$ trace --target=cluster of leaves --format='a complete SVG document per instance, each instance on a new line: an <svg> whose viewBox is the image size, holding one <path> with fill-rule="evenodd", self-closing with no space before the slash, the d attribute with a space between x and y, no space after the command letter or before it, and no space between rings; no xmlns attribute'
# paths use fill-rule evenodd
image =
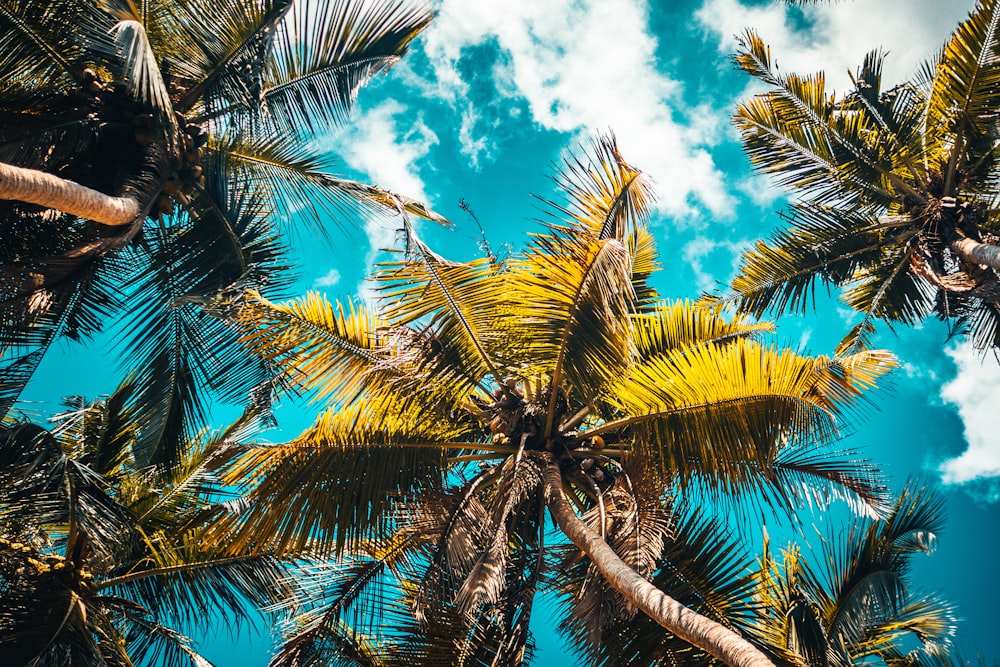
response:
<svg viewBox="0 0 1000 667"><path fill-rule="evenodd" d="M147 462L177 463L184 441L203 423L206 391L221 401L241 400L270 376L270 371L242 353L220 307L249 288L277 295L287 282L278 222L292 218L323 234L329 223L358 217L357 203L383 208L389 195L373 187L334 175L331 157L320 152L314 139L346 121L359 87L393 65L432 17L427 10L390 1L368 3L297 0L105 0L3 0L0 13L0 162L47 172L98 191L138 200L141 213L130 225L108 226L21 201L0 201L3 240L0 249L0 415L7 412L55 337L85 338L100 330L113 314L120 318L124 352L135 371L133 401L143 428L141 448ZM410 202L411 211L433 215Z"/></svg>
<svg viewBox="0 0 1000 667"><path fill-rule="evenodd" d="M232 439L251 436L258 417L250 412L223 432L202 434L189 443L174 468L137 466L137 417L128 406L133 387L126 384L110 397L89 403L80 398L68 399L51 432L27 422L9 424L0 434L0 644L6 664L39 667L63 665L207 665L179 628L205 626L205 617L228 622L252 621L252 610L275 602L291 593L284 565L268 555L235 556L198 536L199 517L225 512L231 500L211 473L211 461Z"/></svg>
<svg viewBox="0 0 1000 667"><path fill-rule="evenodd" d="M1000 347L999 219L997 142L1000 133L995 114L1000 102L999 3L983 0L954 33L935 61L928 63L914 80L885 89L882 80L883 52L870 52L854 78L855 89L841 98L828 93L822 73L809 76L782 73L773 60L769 48L756 33L747 32L736 60L739 67L768 86L768 91L740 104L734 118L751 162L791 191L794 201L786 218L787 226L746 254L732 287L741 310L754 313L807 310L819 280L844 289L842 301L863 316L844 341L845 350L867 345L877 322L914 324L931 314L953 321L980 348Z"/></svg>

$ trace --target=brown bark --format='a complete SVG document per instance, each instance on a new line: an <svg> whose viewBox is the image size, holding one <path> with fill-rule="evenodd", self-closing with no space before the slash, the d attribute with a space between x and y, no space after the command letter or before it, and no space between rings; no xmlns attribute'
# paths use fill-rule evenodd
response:
<svg viewBox="0 0 1000 667"><path fill-rule="evenodd" d="M981 243L966 237L955 240L950 244L950 248L956 255L969 263L983 265L1000 271L1000 246Z"/></svg>
<svg viewBox="0 0 1000 667"><path fill-rule="evenodd" d="M111 226L128 225L144 214L140 201L130 197L114 197L45 172L20 167L0 162L0 199L21 201L42 206Z"/></svg>
<svg viewBox="0 0 1000 667"><path fill-rule="evenodd" d="M557 463L547 463L543 469L546 502L556 523L571 541L587 555L609 585L620 593L631 603L676 636L709 653L731 667L774 667L774 663L762 652L734 631L689 609L653 585L621 560L611 547L584 523L574 512L563 495L561 476Z"/></svg>

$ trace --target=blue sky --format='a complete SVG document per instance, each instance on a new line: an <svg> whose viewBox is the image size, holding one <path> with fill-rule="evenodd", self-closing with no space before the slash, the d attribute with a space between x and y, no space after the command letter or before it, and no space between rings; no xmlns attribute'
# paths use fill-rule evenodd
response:
<svg viewBox="0 0 1000 667"><path fill-rule="evenodd" d="M477 255L476 229L457 203L464 198L477 214L494 249L521 245L537 211L532 195L549 196L551 168L562 152L600 131L614 130L625 158L654 177L660 199L653 224L665 268L657 287L668 297L692 297L727 283L742 249L777 225L783 193L750 172L728 119L736 101L752 93L748 79L731 67L734 36L753 26L770 45L782 70L804 73L825 68L831 86L843 91L865 52L880 47L889 52L884 82L904 80L935 52L973 4L966 0L849 0L794 10L779 2L751 3L745 0L504 0L441 0L437 19L394 71L362 92L354 123L323 142L343 160L344 172L427 202L459 225L455 231L424 227L425 240L444 255L463 260ZM963 619L956 642L967 655L980 650L989 661L1000 657L993 601L1000 598L1000 578L994 566L1000 547L1000 444L991 432L1000 398L1000 364L947 337L941 323L881 335L879 343L899 355L902 366L873 398L876 406L846 442L881 464L897 489L909 476L920 476L941 487L949 503L949 522L936 554L917 563L919 585L952 599ZM394 244L392 227L368 220L363 229L337 239L334 249L312 241L306 232L298 233L299 289L320 289L335 297L370 295L363 275L379 249ZM106 345L85 349L63 345L45 361L40 377L24 398L50 400L61 394L109 392L115 366ZM827 299L814 316L780 318L777 340L812 353L829 353L852 322L848 313ZM218 665L266 665L266 638L235 650L221 637L205 650ZM309 406L289 405L279 411L282 428L268 438L284 440L310 419ZM537 664L569 664L548 640ZM734 527L756 538L758 525ZM826 527L836 514L815 517Z"/></svg>

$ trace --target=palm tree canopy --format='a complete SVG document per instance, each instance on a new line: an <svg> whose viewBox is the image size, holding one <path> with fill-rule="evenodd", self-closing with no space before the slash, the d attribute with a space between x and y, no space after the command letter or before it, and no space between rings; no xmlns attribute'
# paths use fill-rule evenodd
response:
<svg viewBox="0 0 1000 667"><path fill-rule="evenodd" d="M983 0L958 28L935 60L927 64L913 80L887 88L882 81L883 52L871 51L854 77L854 90L838 98L827 90L823 73L807 76L782 73L777 67L765 42L753 32L746 33L736 60L739 67L768 86L768 91L741 103L734 118L751 163L790 189L794 200L785 227L747 253L732 287L741 310L753 313L807 310L819 280L844 289L841 300L862 315L862 320L844 340L845 350L866 345L876 322L914 324L930 314L953 321L979 348L1000 346L1000 299L997 202L996 111L1000 104L1000 61L996 31L1000 10L994 0Z"/></svg>
<svg viewBox="0 0 1000 667"><path fill-rule="evenodd" d="M367 3L302 0L178 0L3 0L0 11L0 259L0 414L6 414L51 342L60 334L77 340L95 334L112 316L128 313L122 332L131 366L139 371L134 399L144 418L143 448L150 462L178 462L180 445L200 426L209 394L222 401L242 400L272 374L240 352L217 304L248 288L279 296L286 282L280 221L292 219L329 238L330 223L355 224L359 204L379 210L396 203L383 190L336 175L332 157L317 152L315 138L346 121L360 86L398 61L433 15L423 7L387 0ZM45 200L25 200L4 190L20 177L89 191L93 196L134 203L135 211L114 224ZM410 212L442 221L423 206L399 196Z"/></svg>
<svg viewBox="0 0 1000 667"><path fill-rule="evenodd" d="M134 665L188 665L202 667L205 663L188 638L174 628L203 625L208 614L238 625L248 619L248 610L269 605L292 592L283 565L274 556L222 553L218 545L196 538L191 518L213 511L231 501L212 474L210 462L234 438L252 434L256 417L251 411L226 430L204 434L189 445L178 465L171 469L137 465L137 419L127 400L132 387L127 383L110 396L90 403L79 397L68 398L52 432L26 422L8 425L0 435L0 642L8 665L40 667L70 664Z"/></svg>
<svg viewBox="0 0 1000 667"><path fill-rule="evenodd" d="M384 659L434 664L518 664L531 647L527 627L535 590L549 578L566 575L562 590L583 590L588 602L575 603L567 630L600 652L605 621L634 614L634 609L574 548L545 546L545 509L562 493L629 570L675 588L679 583L664 573L670 562L683 563L699 590L677 593L724 627L740 627L740 616L703 603L744 587L729 562L695 573L709 537L682 497L726 499L741 506L762 501L786 509L841 497L876 515L884 511L883 488L870 465L830 446L851 410L894 361L876 350L835 357L808 357L759 342L771 325L724 319L719 309L659 300L648 279L656 270L654 242L645 226L652 195L647 178L620 156L613 137L599 137L586 154L568 157L557 180L563 202L550 204L550 216L522 253L500 261L493 257L459 263L443 259L422 242L402 209L406 249L375 272L383 295L380 307L330 302L316 293L280 305L250 292L238 313L244 343L270 365L285 369L285 380L328 406L315 423L291 443L245 446L226 468L224 483L248 490L250 509L206 524L205 534L240 550L358 556L338 594L321 598L292 634L273 664L289 665L306 655L345 655L369 635L353 629L392 590L402 594L407 604L389 624L408 634ZM712 659L681 641L672 650ZM562 489L545 483L554 473Z"/></svg>
<svg viewBox="0 0 1000 667"><path fill-rule="evenodd" d="M911 482L905 487L885 519L854 523L843 535L830 535L821 542L820 563L810 563L798 548L789 548L777 559L766 545L755 587L757 619L753 631L788 665L858 666L877 658L893 665L907 651L910 664L934 663L937 656L945 656L957 623L953 607L936 595L913 587L910 561L916 553L932 553L943 522L943 498ZM908 652L906 639L920 641L920 648Z"/></svg>

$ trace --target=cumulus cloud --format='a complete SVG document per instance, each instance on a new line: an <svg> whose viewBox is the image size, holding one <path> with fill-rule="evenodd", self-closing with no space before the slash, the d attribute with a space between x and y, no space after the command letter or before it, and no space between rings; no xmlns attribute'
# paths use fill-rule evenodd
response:
<svg viewBox="0 0 1000 667"><path fill-rule="evenodd" d="M373 107L361 110L352 123L324 138L324 147L335 152L354 170L363 174L366 180L380 187L422 202L432 202L422 176L431 149L439 143L437 135L423 120L422 114L395 100L389 99ZM363 266L371 266L376 260L380 250L394 245L399 224L390 217L365 213L364 227L369 246ZM362 298L370 300L373 296L371 285L363 280L356 289Z"/></svg>
<svg viewBox="0 0 1000 667"><path fill-rule="evenodd" d="M465 0L442 0L438 18L426 34L424 48L431 62L439 96L463 108L463 147L474 161L489 151L488 145L474 138L475 129L487 135L492 128L477 126L477 112L469 106L468 95L484 72L477 70L470 73L459 68L462 57L471 49L495 44L501 54L488 72L498 98L523 100L532 120L541 128L572 134L575 139L614 127L622 152L660 184L660 209L682 220L704 209L716 216L731 215L735 202L708 150L725 130L726 116L706 108L685 109L680 99L681 83L663 74L655 56L657 41L650 31L647 4L642 0L509 0L503 3L469 2Z"/></svg>
<svg viewBox="0 0 1000 667"><path fill-rule="evenodd" d="M997 407L1000 403L1000 364L991 356L984 357L968 343L963 343L948 349L947 353L959 368L957 376L941 388L941 397L946 403L955 407L964 426L964 432L967 448L960 456L946 460L940 465L939 470L945 483L958 484L1000 476L1000 439L997 435Z"/></svg>
<svg viewBox="0 0 1000 667"><path fill-rule="evenodd" d="M849 2L815 3L799 8L776 2L754 5L738 0L706 0L695 16L706 31L717 38L720 52L731 53L736 47L736 36L743 34L748 27L753 28L772 48L772 54L783 71L805 74L823 70L826 74L828 87L845 92L850 86L849 71L856 71L867 52L880 48L890 53L885 62L883 81L890 85L910 78L921 64L931 57L973 6L972 1L944 2L937 0L853 0Z"/></svg>
<svg viewBox="0 0 1000 667"><path fill-rule="evenodd" d="M432 147L438 143L438 137L427 125L420 114L415 113L402 103L391 99L356 114L353 122L328 137L326 146L340 155L351 168L364 174L380 187L423 201L427 200L426 188L421 176L421 168Z"/></svg>
<svg viewBox="0 0 1000 667"><path fill-rule="evenodd" d="M335 268L329 270L326 274L317 278L313 283L314 288L332 287L338 284L341 279L341 273Z"/></svg>

